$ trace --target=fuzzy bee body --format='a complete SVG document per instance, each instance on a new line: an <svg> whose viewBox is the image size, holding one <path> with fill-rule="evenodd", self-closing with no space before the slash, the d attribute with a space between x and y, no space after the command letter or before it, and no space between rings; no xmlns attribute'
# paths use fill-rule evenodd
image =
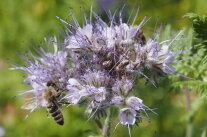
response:
<svg viewBox="0 0 207 137"><path fill-rule="evenodd" d="M64 118L62 113L60 109L60 108L62 104L58 101L62 93L62 90L59 89L56 84L50 81L47 83L47 87L49 87L44 91L42 95L45 100L47 100L47 104L46 107L49 114L53 117L57 124L62 125L64 124Z"/></svg>

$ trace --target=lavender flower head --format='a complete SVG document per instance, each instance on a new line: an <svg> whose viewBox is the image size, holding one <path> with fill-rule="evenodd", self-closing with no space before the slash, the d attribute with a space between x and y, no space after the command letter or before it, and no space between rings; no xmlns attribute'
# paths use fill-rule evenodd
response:
<svg viewBox="0 0 207 137"><path fill-rule="evenodd" d="M43 95L44 90L47 88L47 84L49 81L53 81L58 84L58 88L65 89L69 75L68 65L68 53L64 49L58 50L58 48L55 39L53 41L51 40L47 42L49 44L46 46L51 46L52 43L53 45L54 51L53 53L44 51L41 47L39 50L39 55L40 53L41 57L37 57L33 55L31 55L32 59L25 58L25 60L27 64L25 67L18 67L18 66L11 69L15 69L22 70L26 75L24 81L26 84L31 85L32 89L27 91L23 91L20 95L29 96L33 95L32 96L31 98L26 98L27 102L21 107L24 109L29 109L30 111L31 112L35 110L35 109L39 109L47 106L48 101L44 99L42 95Z"/></svg>
<svg viewBox="0 0 207 137"><path fill-rule="evenodd" d="M145 17L139 25L129 24L124 23L120 15L119 22L115 22L114 17L115 15L111 17L109 23L104 22L101 18L92 11L91 14L96 19L93 23L90 16L90 20L86 20L86 24L81 28L73 16L74 23L75 25L67 23L61 19L60 20L70 26L69 34L65 38L62 44L62 48L58 48L54 41L54 53L46 52L42 49L40 49L40 57L33 56L32 60L26 58L27 66L23 67L15 67L14 69L22 70L26 73L25 82L31 86L32 90L24 91L23 94L33 94L33 98L27 98L28 101L22 108L31 110L31 113L34 109L48 106L47 105L48 101L42 98L42 94L47 87L47 81L53 81L57 83L59 89L65 90L61 94L61 98L58 98L58 101L66 101L73 105L87 106L86 111L89 116L89 119L99 119L108 115L108 111L113 107L119 109L118 119L122 125L131 126L135 124L138 124L145 114L149 118L147 111L156 112L144 105L142 99L139 98L133 95L133 91L138 92L134 88L136 79L142 77L153 82L155 73L156 78L175 73L175 68L172 66L175 61L175 55L169 46L173 41L165 42L159 42L155 39L146 39L142 30L141 29L146 22ZM154 76L145 74L146 70L150 72ZM31 105L31 101L36 105Z"/></svg>

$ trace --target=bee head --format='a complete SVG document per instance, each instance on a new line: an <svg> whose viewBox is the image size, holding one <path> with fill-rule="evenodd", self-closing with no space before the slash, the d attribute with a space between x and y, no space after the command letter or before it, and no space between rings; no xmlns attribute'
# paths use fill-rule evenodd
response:
<svg viewBox="0 0 207 137"><path fill-rule="evenodd" d="M57 85L53 82L51 81L50 81L47 82L47 87L51 87L49 86L54 87Z"/></svg>

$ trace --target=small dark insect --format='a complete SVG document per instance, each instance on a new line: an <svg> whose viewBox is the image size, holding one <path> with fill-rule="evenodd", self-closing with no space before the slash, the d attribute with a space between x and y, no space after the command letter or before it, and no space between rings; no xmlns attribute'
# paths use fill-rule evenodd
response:
<svg viewBox="0 0 207 137"><path fill-rule="evenodd" d="M143 33L143 31L138 31L136 34L135 39L137 42L138 43L142 45L142 46L146 44L146 39Z"/></svg>

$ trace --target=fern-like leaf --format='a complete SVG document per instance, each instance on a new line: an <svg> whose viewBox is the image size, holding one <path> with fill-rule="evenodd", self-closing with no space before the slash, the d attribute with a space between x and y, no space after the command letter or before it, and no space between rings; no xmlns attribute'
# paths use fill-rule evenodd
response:
<svg viewBox="0 0 207 137"><path fill-rule="evenodd" d="M196 90L198 93L207 95L207 82L202 81L198 80L191 80L187 81L181 81L173 83L172 86L175 87L182 88L186 86L189 88L192 88L192 91Z"/></svg>
<svg viewBox="0 0 207 137"><path fill-rule="evenodd" d="M196 36L196 38L200 39L204 41L206 41L207 39L207 16L203 15L203 16L198 15L194 13L188 13L184 16L187 17L192 20L193 24L193 26Z"/></svg>
<svg viewBox="0 0 207 137"><path fill-rule="evenodd" d="M203 62L206 63L207 61L207 55L206 57L207 51L207 16L205 15L201 16L194 13L188 13L183 17L187 17L192 20L194 32L195 32L195 38L198 38L196 39L201 41L198 41L195 45L193 49L193 52L195 53L199 52L197 51L201 49L204 51Z"/></svg>

